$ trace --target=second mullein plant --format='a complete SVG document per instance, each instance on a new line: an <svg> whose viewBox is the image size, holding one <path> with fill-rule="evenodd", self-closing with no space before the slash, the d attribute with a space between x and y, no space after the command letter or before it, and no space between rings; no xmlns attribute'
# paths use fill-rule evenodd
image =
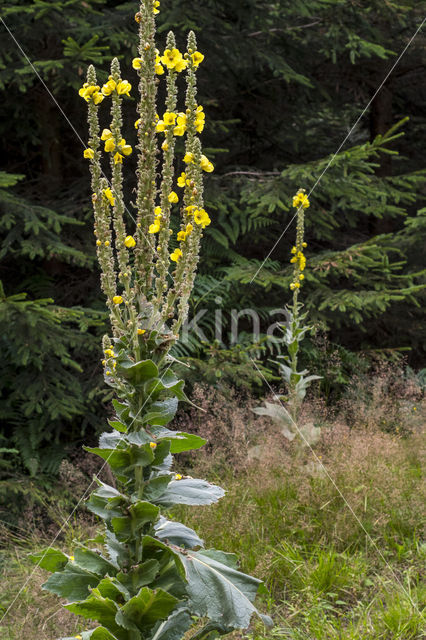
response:
<svg viewBox="0 0 426 640"><path fill-rule="evenodd" d="M179 473L174 467L173 454L198 448L205 443L201 437L169 429L167 425L173 420L180 400L185 402L184 383L173 374L173 358L168 354L187 315L203 230L211 222L203 203L203 171L213 171L213 165L203 154L198 134L204 129L204 113L196 94L196 71L204 56L197 49L195 34L189 33L187 50L183 55L176 47L174 35L170 32L162 55L155 47L155 16L159 10L159 0L143 0L135 17L140 33L139 55L131 62L139 77L136 151L126 140L128 133L123 131L122 102L131 92L131 84L122 77L118 61L113 59L110 78L102 87L98 85L94 67L90 66L80 95L87 103L90 138L84 157L90 160L97 254L101 270L101 284L110 313L112 333L103 340L105 382L115 390L115 415L109 422L111 429L100 437L99 447L85 448L108 464L115 481L109 485L96 478L97 485L86 504L103 522L103 530L96 538L77 544L71 556L50 547L31 558L41 567L53 573L43 588L67 600L64 607L88 622L75 637L80 640L151 640L210 639L237 629L247 628L254 612L270 625L270 619L259 614L253 603L262 582L238 571L236 555L206 548L196 532L171 518L170 509L175 505L210 505L225 495L221 487ZM137 161L135 197L130 213L125 204L123 188L123 167L136 152ZM166 75L166 106L161 119L157 113L156 99L158 76ZM186 75L185 108L178 110L177 81L180 75ZM108 102L110 115L104 129L99 123ZM180 166L175 187L176 155ZM162 153L161 171L157 157L160 146ZM127 225L133 219L131 233Z"/></svg>
<svg viewBox="0 0 426 640"><path fill-rule="evenodd" d="M293 198L293 206L297 209L296 214L297 224L295 245L291 249L292 256L290 260L293 270L290 289L293 293L292 305L286 308L287 321L280 326L282 334L282 340L287 350L287 355L277 357L281 360L278 364L280 374L287 389L287 395L275 397L279 402L272 403L266 401L265 406L253 409L254 413L270 417L279 427L283 435L290 441L296 440L299 453L306 446L311 446L317 442L320 436L320 428L315 427L311 422L300 424L300 417L302 405L308 388L313 381L322 378L316 375L308 375L308 370L298 370L298 359L301 341L312 328L305 324L307 314L302 312L302 305L299 300L299 294L305 275L306 257L304 251L308 244L304 240L304 223L305 211L310 205L309 199L302 188L297 193Z"/></svg>

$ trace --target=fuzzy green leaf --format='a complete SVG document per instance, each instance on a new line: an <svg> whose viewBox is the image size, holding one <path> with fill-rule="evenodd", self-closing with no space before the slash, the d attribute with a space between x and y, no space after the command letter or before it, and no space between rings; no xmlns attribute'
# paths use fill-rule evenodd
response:
<svg viewBox="0 0 426 640"><path fill-rule="evenodd" d="M37 553L33 553L28 556L30 560L36 564L43 569L48 571L53 572L63 569L67 563L69 559L62 551L54 549L49 547L45 550Z"/></svg>
<svg viewBox="0 0 426 640"><path fill-rule="evenodd" d="M206 444L206 440L196 435L183 432L178 432L163 428L157 427L152 427L151 431L157 440L166 439L171 439L171 445L170 452L173 454L191 450L194 450L199 448Z"/></svg>
<svg viewBox="0 0 426 640"><path fill-rule="evenodd" d="M143 587L138 594L126 603L116 615L116 620L120 625L129 630L136 629L146 632L146 629L152 627L159 621L163 620L168 617L170 613L179 601L173 596L162 589L152 590L147 587Z"/></svg>
<svg viewBox="0 0 426 640"><path fill-rule="evenodd" d="M261 581L238 571L233 568L215 560L203 551L194 552L188 551L184 554L180 554L185 570L188 583L187 588L191 604L191 610L200 616L208 616L213 622L217 622L228 629L244 629L249 626L251 618L254 613L258 614L266 624L271 624L270 619L266 616L261 615L252 603L256 596Z"/></svg>
<svg viewBox="0 0 426 640"><path fill-rule="evenodd" d="M134 363L130 360L120 361L120 358L117 362L117 373L136 386L152 378L158 377L158 368L152 360L147 360Z"/></svg>
<svg viewBox="0 0 426 640"><path fill-rule="evenodd" d="M193 621L191 617L186 609L179 609L172 612L170 616L163 622L158 625L150 639L151 640L180 640L191 626Z"/></svg>
<svg viewBox="0 0 426 640"><path fill-rule="evenodd" d="M117 574L117 580L128 589L139 589L144 586L148 585L153 581L159 570L160 566L159 561L152 559L150 559L127 572Z"/></svg>
<svg viewBox="0 0 426 640"><path fill-rule="evenodd" d="M163 517L162 516L154 528L156 537L160 539L185 548L192 549L196 547L203 547L203 541L193 530L178 522L170 521Z"/></svg>
<svg viewBox="0 0 426 640"><path fill-rule="evenodd" d="M95 620L115 634L119 640L127 640L127 634L116 622L115 618L119 608L117 604L111 599L102 597L97 589L93 589L91 596L86 599L79 602L63 605L71 612L88 619Z"/></svg>
<svg viewBox="0 0 426 640"><path fill-rule="evenodd" d="M170 506L174 504L199 505L209 505L217 501L224 496L225 492L221 487L211 484L204 480L189 478L180 480L172 480L165 491L156 501L159 505Z"/></svg>
<svg viewBox="0 0 426 640"><path fill-rule="evenodd" d="M142 416L142 424L149 424L155 426L163 426L169 423L175 416L178 406L178 401L177 397L173 397L151 403L147 412Z"/></svg>
<svg viewBox="0 0 426 640"><path fill-rule="evenodd" d="M120 540L126 539L140 532L144 525L157 519L159 511L159 508L149 502L141 501L129 507L129 516L112 518L111 523L115 533Z"/></svg>
<svg viewBox="0 0 426 640"><path fill-rule="evenodd" d="M68 564L63 571L54 573L41 588L66 599L71 602L83 600L88 596L89 588L95 587L99 581L99 577L73 564Z"/></svg>
<svg viewBox="0 0 426 640"><path fill-rule="evenodd" d="M95 552L85 547L80 547L75 549L74 554L75 562L78 566L99 576L103 576L107 574L115 575L116 570L113 564Z"/></svg>

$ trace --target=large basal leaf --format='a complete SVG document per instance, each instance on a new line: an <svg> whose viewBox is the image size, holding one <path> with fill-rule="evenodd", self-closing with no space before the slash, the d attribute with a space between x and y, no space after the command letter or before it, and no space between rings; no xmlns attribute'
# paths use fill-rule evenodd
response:
<svg viewBox="0 0 426 640"><path fill-rule="evenodd" d="M63 569L69 560L69 557L59 550L54 549L49 547L45 550L37 553L33 553L28 556L30 560L36 564L41 568L51 572L59 571Z"/></svg>
<svg viewBox="0 0 426 640"><path fill-rule="evenodd" d="M54 573L41 588L66 599L70 602L83 600L89 595L89 588L95 587L99 581L99 577L73 564L68 564L63 571Z"/></svg>
<svg viewBox="0 0 426 640"><path fill-rule="evenodd" d="M116 616L116 621L126 629L130 630L137 629L145 632L159 621L166 619L179 601L175 597L161 589L152 590L147 587L143 587L138 594L128 601L118 612Z"/></svg>
<svg viewBox="0 0 426 640"><path fill-rule="evenodd" d="M187 589L190 600L190 608L192 612L201 617L207 616L213 621L229 630L234 629L245 629L249 626L251 617L255 613L261 617L265 624L272 624L271 619L259 613L253 604L261 581L215 560L203 551L180 553L188 582Z"/></svg>
<svg viewBox="0 0 426 640"><path fill-rule="evenodd" d="M178 522L171 521L161 516L159 521L154 528L156 537L162 540L167 541L178 546L184 547L189 549L193 549L197 547L204 547L203 540L199 538L195 531Z"/></svg>
<svg viewBox="0 0 426 640"><path fill-rule="evenodd" d="M179 609L172 612L170 616L164 621L156 625L153 630L153 633L149 640L180 640L191 626L193 622L190 615L186 609Z"/></svg>
<svg viewBox="0 0 426 640"><path fill-rule="evenodd" d="M102 597L97 589L93 589L91 596L82 601L64 605L66 609L77 615L88 619L95 620L112 632L120 640L127 640L128 634L117 623L115 618L119 608L117 604L111 599Z"/></svg>
<svg viewBox="0 0 426 640"><path fill-rule="evenodd" d="M171 439L171 445L170 452L173 454L191 450L194 450L199 448L206 444L206 440L196 435L183 432L178 432L163 428L157 427L150 428L150 430L157 440L167 439Z"/></svg>
<svg viewBox="0 0 426 640"><path fill-rule="evenodd" d="M169 484L166 490L156 501L159 505L170 506L174 504L199 505L209 505L217 501L224 496L225 492L221 487L211 484L206 481L201 479L186 478L181 480L172 480Z"/></svg>

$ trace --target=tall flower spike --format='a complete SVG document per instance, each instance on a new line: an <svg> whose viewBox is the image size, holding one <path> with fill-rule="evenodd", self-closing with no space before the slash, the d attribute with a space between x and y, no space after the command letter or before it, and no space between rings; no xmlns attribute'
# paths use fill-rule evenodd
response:
<svg viewBox="0 0 426 640"><path fill-rule="evenodd" d="M156 197L157 148L156 133L156 112L157 80L156 76L155 17L152 4L146 1L141 3L137 21L139 25L139 51L140 66L138 66L140 99L138 106L138 132L137 197L136 201L137 209L137 245L135 249L135 269L136 273L135 288L137 294L141 294L148 298L151 290L153 278L153 258L155 250L154 240L147 232L150 226L154 221L154 213Z"/></svg>
<svg viewBox="0 0 426 640"><path fill-rule="evenodd" d="M156 265L157 276L156 280L157 296L157 304L161 307L168 288L169 251L171 202L170 195L172 191L174 172L174 158L175 140L173 131L176 121L177 90L176 85L176 70L169 67L167 77L166 111L163 117L165 139L162 174L160 194L160 203L162 214L159 237L158 259ZM166 42L167 50L177 51L174 34L169 31ZM164 136L160 131L159 135Z"/></svg>

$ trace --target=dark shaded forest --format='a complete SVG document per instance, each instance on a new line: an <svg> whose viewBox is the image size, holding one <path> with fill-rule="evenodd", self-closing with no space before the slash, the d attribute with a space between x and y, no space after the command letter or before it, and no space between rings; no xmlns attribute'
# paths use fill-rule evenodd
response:
<svg viewBox="0 0 426 640"><path fill-rule="evenodd" d="M239 1L234 2L163 0L158 22L160 41L172 27L183 45L188 28L194 30L205 59L200 77L199 98L207 117L203 145L216 170L207 180L206 201L213 223L208 227L191 305L192 317L204 308L199 324L203 334L191 333L174 354L191 365L188 382L202 375L208 383L262 393L261 379L250 363L254 356L265 375L274 381L272 364L281 346L267 337L272 311L287 304L292 273L289 259L295 231L291 201L298 188L305 188L312 202L306 217L307 261L303 302L315 329L303 350L308 366L324 376L323 391L328 399L337 397L344 382L379 357L408 364L415 372L425 367L426 341L425 311L426 169L424 159L426 129L424 72L425 54L422 3L345 0ZM117 56L130 81L136 84L136 74L130 65L138 44L133 15L137 3L100 0L66 1L2 2L0 56L1 123L0 220L0 314L2 353L0 364L0 445L7 455L0 468L8 475L12 464L32 474L55 472L69 449L99 431L108 412L109 393L104 387L101 363L101 337L106 330L107 317L96 264L87 162L82 157L87 138L86 111L78 94L88 65L94 62L106 82L110 57ZM232 310L254 309L261 319L260 335L253 337L250 317L241 320L237 340L232 340ZM134 137L134 102L126 101L126 138ZM224 326L219 340L215 328L215 315L219 309ZM334 369L327 364L337 353L339 366ZM134 185L125 185L130 196Z"/></svg>

